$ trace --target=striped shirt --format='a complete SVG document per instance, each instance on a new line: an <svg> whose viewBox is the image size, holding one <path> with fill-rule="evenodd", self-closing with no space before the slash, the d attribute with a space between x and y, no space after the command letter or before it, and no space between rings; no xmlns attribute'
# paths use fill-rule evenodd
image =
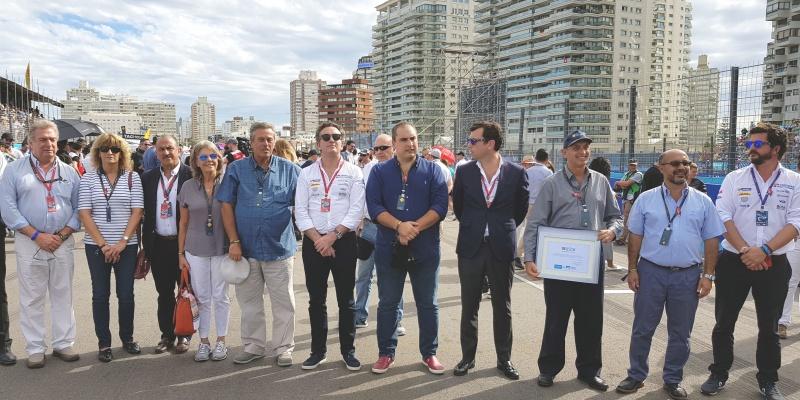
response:
<svg viewBox="0 0 800 400"><path fill-rule="evenodd" d="M108 243L115 243L121 240L126 228L133 208L144 208L142 185L138 174L126 172L119 176L117 186L112 194L111 185L105 175L101 176L96 172L87 172L83 177L80 184L80 190L78 210L91 210L92 218L103 237ZM104 184L106 192L110 194L111 221L107 223L106 214L106 200L103 189ZM138 244L138 239L135 233L129 238L128 245ZM84 238L85 244L97 245L88 233Z"/></svg>

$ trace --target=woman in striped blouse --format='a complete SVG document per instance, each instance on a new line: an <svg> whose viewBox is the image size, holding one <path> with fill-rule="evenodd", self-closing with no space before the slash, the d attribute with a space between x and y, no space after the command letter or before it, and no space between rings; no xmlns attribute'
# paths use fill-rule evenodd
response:
<svg viewBox="0 0 800 400"><path fill-rule="evenodd" d="M134 274L138 245L137 229L143 214L143 192L139 175L132 172L130 151L128 145L121 137L111 134L102 134L93 144L90 157L97 170L84 175L80 183L79 215L87 233L84 239L86 254L92 281L93 318L99 343L98 360L108 362L113 359L109 321L110 274L114 270L118 303L119 335L125 351L131 354L139 354L141 350L133 338L134 302Z"/></svg>

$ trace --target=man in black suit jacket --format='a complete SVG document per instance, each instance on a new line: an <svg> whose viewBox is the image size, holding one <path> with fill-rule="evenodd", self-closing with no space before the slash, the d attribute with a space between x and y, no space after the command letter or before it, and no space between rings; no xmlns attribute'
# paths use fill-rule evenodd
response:
<svg viewBox="0 0 800 400"><path fill-rule="evenodd" d="M456 252L458 256L458 268L461 285L462 312L461 317L461 335L462 359L453 371L456 376L464 375L473 367L477 346L478 311L481 299L481 287L484 276L488 276L492 292L493 324L498 369L507 377L516 380L520 377L510 360L512 342L510 292L513 276L513 262L516 246L516 227L522 223L528 209L528 186L527 175L522 167L516 164L502 161L499 151L504 141L500 126L494 122L478 122L470 128L470 135L467 143L473 157L472 161L460 167L453 187L453 203L455 215L460 222Z"/></svg>
<svg viewBox="0 0 800 400"><path fill-rule="evenodd" d="M161 338L155 349L155 353L162 353L175 346L176 336L174 332L173 316L175 307L175 290L179 277L177 232L180 208L177 203L177 196L183 184L192 177L191 169L180 162L181 150L174 137L167 135L160 136L155 146L158 159L162 166L143 173L142 180L144 195L144 206L143 244L147 257L151 263L151 268L158 295L158 308L157 312ZM187 352L189 346L189 337L180 337L175 348L177 353Z"/></svg>

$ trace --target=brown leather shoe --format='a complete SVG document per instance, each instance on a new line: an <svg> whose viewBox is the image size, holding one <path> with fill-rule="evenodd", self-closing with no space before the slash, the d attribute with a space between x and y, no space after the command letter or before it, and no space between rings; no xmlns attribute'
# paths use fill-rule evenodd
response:
<svg viewBox="0 0 800 400"><path fill-rule="evenodd" d="M174 346L174 339L170 339L162 338L162 339L157 345L154 350L156 354L160 354L165 352L173 348Z"/></svg>
<svg viewBox="0 0 800 400"><path fill-rule="evenodd" d="M185 338L181 338L177 340L179 341L175 347L175 353L177 354L181 354L187 352L189 349L189 339Z"/></svg>

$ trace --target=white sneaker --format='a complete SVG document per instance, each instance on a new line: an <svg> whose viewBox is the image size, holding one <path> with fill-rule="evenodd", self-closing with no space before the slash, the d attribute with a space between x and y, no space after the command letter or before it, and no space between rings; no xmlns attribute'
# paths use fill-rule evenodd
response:
<svg viewBox="0 0 800 400"><path fill-rule="evenodd" d="M293 361L291 352L286 351L277 356L277 365L283 367L288 367L292 365Z"/></svg>
<svg viewBox="0 0 800 400"><path fill-rule="evenodd" d="M199 346L194 358L195 361L199 362L208 361L210 357L211 349L210 345L205 343L201 343Z"/></svg>
<svg viewBox="0 0 800 400"><path fill-rule="evenodd" d="M215 347L211 356L211 360L216 361L220 361L226 359L228 354L228 349L223 341L218 341L215 346Z"/></svg>
<svg viewBox="0 0 800 400"><path fill-rule="evenodd" d="M405 336L406 334L406 327L405 329L402 325L398 325L396 332L397 336Z"/></svg>

